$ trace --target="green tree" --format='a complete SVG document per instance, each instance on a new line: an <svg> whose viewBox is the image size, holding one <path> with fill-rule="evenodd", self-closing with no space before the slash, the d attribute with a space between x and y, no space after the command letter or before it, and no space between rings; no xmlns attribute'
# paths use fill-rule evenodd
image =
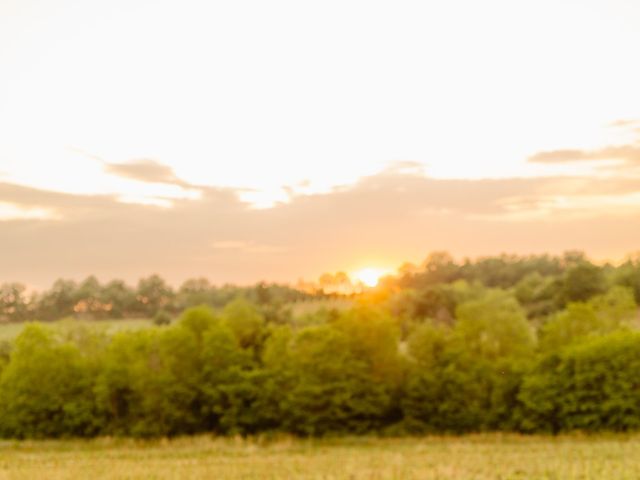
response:
<svg viewBox="0 0 640 480"><path fill-rule="evenodd" d="M225 306L222 312L221 319L231 330L237 339L241 348L251 348L255 350L259 350L264 340L265 330L265 320L259 309L242 297L237 297Z"/></svg>
<svg viewBox="0 0 640 480"><path fill-rule="evenodd" d="M589 302L578 302L568 304L566 308L549 319L540 329L541 346L545 352L558 351L565 346L582 341L586 338L606 334L621 329L631 327L637 311L637 307L630 290L623 287L612 287L606 294L594 296Z"/></svg>
<svg viewBox="0 0 640 480"><path fill-rule="evenodd" d="M58 279L50 289L42 294L38 299L37 318L44 320L55 320L69 316L74 314L76 283L70 280Z"/></svg>
<svg viewBox="0 0 640 480"><path fill-rule="evenodd" d="M174 294L172 290L160 276L155 275L150 276L139 281L136 293L137 307L142 314L151 317L159 310L164 309L171 310Z"/></svg>
<svg viewBox="0 0 640 480"><path fill-rule="evenodd" d="M13 322L26 320L30 314L30 307L28 298L26 296L26 287L18 283L5 283L0 286L0 321L6 321Z"/></svg>
<svg viewBox="0 0 640 480"><path fill-rule="evenodd" d="M210 283L206 278L187 279L180 287L176 296L176 301L179 308L184 309L204 304L213 305L213 288Z"/></svg>
<svg viewBox="0 0 640 480"><path fill-rule="evenodd" d="M459 306L456 310L457 322L455 328L455 336L463 348L474 355L487 360L495 360L506 357L521 357L531 355L535 346L535 338L533 330L527 321L523 310L514 297L504 291L492 290L480 299L467 302Z"/></svg>
<svg viewBox="0 0 640 480"><path fill-rule="evenodd" d="M136 295L135 291L122 280L112 280L102 288L101 297L101 301L106 312L105 315L111 318L121 318L135 313Z"/></svg>
<svg viewBox="0 0 640 480"><path fill-rule="evenodd" d="M239 345L237 337L228 325L223 323L217 323L211 327L204 333L202 351L203 372L202 387L204 399L203 411L208 428L221 433L243 433L250 428L253 421L253 411L251 406L258 393L254 387L251 376L251 369L253 365L252 356Z"/></svg>
<svg viewBox="0 0 640 480"><path fill-rule="evenodd" d="M95 391L98 404L108 420L108 433L123 434L138 436L160 436L193 433L201 428L199 412L199 393L201 378L199 367L197 341L194 335L185 328L169 328L165 329L151 329L117 334L113 339L106 353L102 373L98 379Z"/></svg>
<svg viewBox="0 0 640 480"><path fill-rule="evenodd" d="M558 293L558 301L560 305L565 305L571 302L588 301L591 297L606 292L606 280L601 268L586 261L581 261L570 266L564 274Z"/></svg>
<svg viewBox="0 0 640 480"><path fill-rule="evenodd" d="M288 415L285 419L285 428L295 433L306 435L323 435L329 433L363 433L381 428L392 404L392 398L386 388L372 377L370 367L351 350L349 337L344 333L327 325L316 327L309 327L301 331L292 342L290 351L291 369L294 380L284 402Z"/></svg>
<svg viewBox="0 0 640 480"><path fill-rule="evenodd" d="M103 420L96 407L93 395L94 377L96 373L87 359L82 356L78 348L70 343L62 343L55 340L52 332L39 325L32 324L27 326L17 338L9 363L3 370L0 379L0 431L3 436L22 438L40 438L70 436L91 436L101 431Z"/></svg>
<svg viewBox="0 0 640 480"><path fill-rule="evenodd" d="M615 332L605 336L592 338L582 343L573 345L558 353L551 353L542 358L537 368L524 379L520 394L524 409L523 427L528 430L543 431L583 430L596 431L606 430L621 431L640 429L640 396L638 392L638 379L640 375L640 335L636 332Z"/></svg>

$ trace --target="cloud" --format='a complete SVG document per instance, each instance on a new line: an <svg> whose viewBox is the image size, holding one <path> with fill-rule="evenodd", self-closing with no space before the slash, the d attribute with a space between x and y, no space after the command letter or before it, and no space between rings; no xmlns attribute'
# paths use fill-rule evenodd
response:
<svg viewBox="0 0 640 480"><path fill-rule="evenodd" d="M546 164L586 161L613 161L626 166L635 166L640 165L640 145L622 145L620 146L609 146L604 148L593 150L587 150L567 149L547 151L540 152L530 157L529 161L533 163L548 163Z"/></svg>
<svg viewBox="0 0 640 480"><path fill-rule="evenodd" d="M625 129L631 127L637 126L640 122L640 120L634 119L620 119L609 123L609 126L615 128L623 128Z"/></svg>
<svg viewBox="0 0 640 480"><path fill-rule="evenodd" d="M48 209L35 207L35 208L25 207L8 202L0 202L0 221L20 219L52 219L57 217L54 212Z"/></svg>
<svg viewBox="0 0 640 480"><path fill-rule="evenodd" d="M175 199L170 209L138 204L123 204L117 197L62 194L0 182L0 201L25 209L50 209L57 218L13 218L0 221L0 252L4 252L0 281L20 281L45 288L57 277L81 278L94 273L102 279L123 278L131 282L156 271L175 284L187 278L204 275L216 283L231 282L247 283L262 280L294 281L301 277L312 279L321 273L371 265L391 267L404 261L420 261L430 250L448 250L459 257L508 252L524 253L583 249L595 256L619 257L637 248L636 240L640 234L640 180L631 178L556 177L471 180L433 179L397 168L359 179L357 183L324 193L293 196L289 202L266 209L254 209L240 199L236 190L200 186L202 194L195 199Z"/></svg>
<svg viewBox="0 0 640 480"><path fill-rule="evenodd" d="M247 253L278 253L285 252L286 249L277 246L261 244L252 241L230 240L224 241L216 241L212 243L212 247L216 250L235 250Z"/></svg>
<svg viewBox="0 0 640 480"><path fill-rule="evenodd" d="M153 160L147 159L131 160L125 163L111 163L105 162L104 167L106 172L118 176L146 183L159 183L177 185L186 188L192 188L193 186L177 177L173 170L170 167Z"/></svg>

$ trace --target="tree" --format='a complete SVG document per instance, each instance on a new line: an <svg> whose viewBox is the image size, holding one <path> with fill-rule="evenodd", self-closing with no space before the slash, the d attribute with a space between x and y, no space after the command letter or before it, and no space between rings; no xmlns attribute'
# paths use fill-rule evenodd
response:
<svg viewBox="0 0 640 480"><path fill-rule="evenodd" d="M136 295L134 290L121 280L113 280L108 283L102 288L101 297L101 302L103 303L104 309L108 312L108 316L112 318L122 318L135 312Z"/></svg>
<svg viewBox="0 0 640 480"><path fill-rule="evenodd" d="M199 352L195 335L183 328L167 328L118 333L109 345L95 390L98 405L108 421L106 433L147 437L194 433L202 429L199 398L202 378L199 366Z"/></svg>
<svg viewBox="0 0 640 480"><path fill-rule="evenodd" d="M0 321L8 322L23 321L27 319L30 313L29 303L25 293L27 288L23 285L18 283L5 283L0 286Z"/></svg>
<svg viewBox="0 0 640 480"><path fill-rule="evenodd" d="M77 287L76 283L70 280L58 279L49 290L43 293L39 299L37 311L37 318L44 320L54 320L73 315L75 303L75 292Z"/></svg>
<svg viewBox="0 0 640 480"><path fill-rule="evenodd" d="M285 428L295 433L306 435L322 435L331 432L363 433L377 429L382 426L392 404L392 398L387 389L372 377L370 367L350 350L350 343L346 334L328 325L304 328L293 340L290 349L292 384L284 402L288 414L284 421Z"/></svg>
<svg viewBox="0 0 640 480"><path fill-rule="evenodd" d="M202 351L203 376L201 385L204 399L203 410L208 428L220 433L243 433L254 424L254 410L250 407L258 394L251 378L252 357L249 353L242 349L229 325L222 323L216 323L204 333Z"/></svg>
<svg viewBox="0 0 640 480"><path fill-rule="evenodd" d="M98 318L108 316L111 308L105 306L102 301L102 288L99 282L95 276L89 276L77 287L74 293L74 312L77 316L89 318Z"/></svg>
<svg viewBox="0 0 640 480"><path fill-rule="evenodd" d="M242 348L252 348L257 351L261 346L264 340L265 328L265 319L257 308L242 297L238 297L225 306L222 312L222 320L230 329L234 334Z"/></svg>
<svg viewBox="0 0 640 480"><path fill-rule="evenodd" d="M524 312L516 300L511 295L499 290L491 290L484 297L464 303L456 309L457 322L455 328L455 336L462 348L475 356L488 360L494 360L506 357L522 357L532 354L535 344L535 339L533 331L526 319Z"/></svg>
<svg viewBox="0 0 640 480"><path fill-rule="evenodd" d="M558 294L558 300L560 305L565 305L571 302L587 301L592 297L598 294L604 293L606 289L606 282L602 270L598 267L586 261L581 261L570 266L564 275Z"/></svg>
<svg viewBox="0 0 640 480"><path fill-rule="evenodd" d="M136 295L139 311L147 316L153 316L159 310L163 308L170 310L174 294L172 290L160 276L156 275L152 275L148 277L141 279L138 284Z"/></svg>
<svg viewBox="0 0 640 480"><path fill-rule="evenodd" d="M206 278L197 278L195 279L189 279L184 282L179 289L176 297L177 304L179 308L184 309L204 304L213 305L213 299L212 292L213 288Z"/></svg>
<svg viewBox="0 0 640 480"><path fill-rule="evenodd" d="M549 319L540 329L541 346L544 351L558 351L568 345L583 341L587 338L606 334L631 326L636 314L637 308L630 290L623 287L614 287L605 294L595 296L590 301L569 303L566 308Z"/></svg>
<svg viewBox="0 0 640 480"><path fill-rule="evenodd" d="M26 327L16 340L10 362L3 370L0 379L0 433L4 436L23 438L41 438L67 436L92 436L101 431L103 419L97 410L93 396L93 380L96 372L91 368L91 363L81 355L79 349L71 343L60 343L55 340L52 332L39 325L31 324Z"/></svg>
<svg viewBox="0 0 640 480"><path fill-rule="evenodd" d="M592 338L582 343L575 344L559 352L552 352L542 358L534 371L525 377L519 397L524 406L523 429L533 431L548 431L579 430L598 431L603 430L626 431L640 429L640 398L638 394L638 378L640 374L640 335L636 332L615 332L605 336Z"/></svg>

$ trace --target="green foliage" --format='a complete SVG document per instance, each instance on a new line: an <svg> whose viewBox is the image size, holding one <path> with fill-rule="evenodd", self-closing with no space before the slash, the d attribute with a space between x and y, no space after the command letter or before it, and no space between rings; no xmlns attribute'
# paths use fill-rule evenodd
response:
<svg viewBox="0 0 640 480"><path fill-rule="evenodd" d="M525 408L523 427L528 430L549 430L555 432L562 430L587 430L594 431L605 430L626 431L640 428L640 396L638 390L638 379L640 375L640 333L616 332L606 336L592 339L585 343L572 346L560 352L545 356L534 371L524 380L519 397Z"/></svg>
<svg viewBox="0 0 640 480"><path fill-rule="evenodd" d="M103 427L102 418L96 407L92 390L95 371L89 359L85 358L75 345L65 342L61 342L53 338L52 332L38 325L28 325L16 340L10 361L3 370L0 379L0 433L4 436L23 438L36 438L70 436L88 436L98 434Z"/></svg>
<svg viewBox="0 0 640 480"><path fill-rule="evenodd" d="M198 339L202 339L204 333L218 322L217 317L213 309L205 305L194 307L192 307L184 311L179 320L179 324L183 327L191 331Z"/></svg>
<svg viewBox="0 0 640 480"><path fill-rule="evenodd" d="M153 319L153 323L158 326L169 325L172 321L172 317L170 313L165 310L160 310L154 315Z"/></svg>
<svg viewBox="0 0 640 480"><path fill-rule="evenodd" d="M630 289L618 286L610 289L607 293L593 297L590 301L583 303L578 302L569 304L564 310L554 315L541 329L541 348L545 351L557 351L567 345L582 341L586 338L605 334L630 326L637 312L637 307Z"/></svg>
<svg viewBox="0 0 640 480"><path fill-rule="evenodd" d="M533 345L529 327L522 323L522 313L510 300L508 296L497 296L495 292L490 292L486 298L464 304L460 309L461 319L454 329L434 324L427 323L416 329L408 341L411 364L408 377L404 384L402 403L405 428L411 432L459 432L493 429L512 429L515 423L517 396L522 377L527 369L527 355L531 355ZM488 316L484 318L471 317L476 308L487 309ZM483 324L492 321L500 326L485 330ZM512 333L516 342L507 348L506 342Z"/></svg>
<svg viewBox="0 0 640 480"><path fill-rule="evenodd" d="M586 301L595 295L603 293L606 289L606 283L604 275L600 268L586 261L580 261L569 268L564 275L558 293L558 301L560 305L565 305L571 302L575 302Z"/></svg>
<svg viewBox="0 0 640 480"><path fill-rule="evenodd" d="M530 355L535 345L535 339L532 327L528 324L523 310L514 297L502 291L492 290L480 299L467 302L459 306L456 311L457 323L455 329L455 335L462 348L476 356L488 360L496 360L506 357L521 357Z"/></svg>
<svg viewBox="0 0 640 480"><path fill-rule="evenodd" d="M447 254L433 254L421 267L407 267L402 275L365 294L342 297L310 296L286 287L261 283L252 287L212 286L204 279L189 280L175 293L157 274L142 280L135 289L117 280L104 285L92 276L79 283L59 280L48 292L27 298L19 283L0 286L0 320L24 320L36 314L49 321L63 312L71 317L51 330L29 323L13 343L0 343L0 436L23 438L108 435L147 437L170 436L205 432L226 435L284 432L307 436L374 433L466 432L492 430L546 432L640 429L640 334L636 332L638 316L635 276L639 262L630 261L619 267L593 265L575 251L562 257L524 257L504 256L457 263ZM115 323L92 321L108 316L122 316L132 311L155 317L156 328L147 320L145 330L108 333Z"/></svg>
<svg viewBox="0 0 640 480"><path fill-rule="evenodd" d="M7 283L0 285L0 321L11 322L27 320L30 307L28 299L25 294L26 288L24 285L17 283Z"/></svg>
<svg viewBox="0 0 640 480"><path fill-rule="evenodd" d="M174 294L170 286L158 275L152 275L148 277L141 279L138 284L136 300L137 300L136 307L141 314L148 316L152 316L161 309L165 308L172 303Z"/></svg>
<svg viewBox="0 0 640 480"><path fill-rule="evenodd" d="M329 433L363 433L380 427L391 406L391 395L381 382L373 381L371 367L352 351L350 339L344 333L329 326L307 327L292 342L289 356L293 380L292 384L285 399L286 410L288 415L284 420L285 427L292 432L305 435L321 435Z"/></svg>
<svg viewBox="0 0 640 480"><path fill-rule="evenodd" d="M161 330L145 330L117 334L109 345L95 389L98 405L108 420L106 432L138 436L163 436L198 431L200 424L196 407L200 381L196 337L184 328L170 328Z"/></svg>
<svg viewBox="0 0 640 480"><path fill-rule="evenodd" d="M242 348L252 348L256 349L260 347L264 339L265 329L265 319L259 310L253 305L242 297L238 297L225 306L222 312L222 320L231 330Z"/></svg>
<svg viewBox="0 0 640 480"><path fill-rule="evenodd" d="M202 379L201 386L204 398L203 412L205 416L208 427L220 433L235 433L242 432L242 427L245 423L241 417L247 413L242 407L243 397L251 387L247 373L250 373L251 357L241 348L235 335L228 325L220 323L213 326L206 331L203 337L202 356Z"/></svg>
<svg viewBox="0 0 640 480"><path fill-rule="evenodd" d="M529 274L517 283L514 288L514 295L519 302L525 309L529 318L538 318L552 313L556 308L556 293L558 281L556 278L549 276L543 276L537 271Z"/></svg>

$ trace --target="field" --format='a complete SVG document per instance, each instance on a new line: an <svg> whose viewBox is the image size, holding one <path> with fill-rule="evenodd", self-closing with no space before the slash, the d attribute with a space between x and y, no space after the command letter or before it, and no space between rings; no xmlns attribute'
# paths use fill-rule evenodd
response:
<svg viewBox="0 0 640 480"><path fill-rule="evenodd" d="M79 325L89 326L91 328L101 330L111 334L121 331L130 330L137 330L154 326L152 320L147 318L131 318L99 320L83 320L70 318L49 322L41 322L45 325L61 331ZM346 299L321 299L296 302L290 304L293 315L297 318L314 313L322 309L334 309L342 311L353 305L353 301ZM0 341L11 341L15 339L29 322L0 322Z"/></svg>
<svg viewBox="0 0 640 480"><path fill-rule="evenodd" d="M220 439L200 437L171 440L142 441L106 438L88 441L4 442L0 444L0 479L74 479L78 478L107 479L141 478L154 479L324 479L397 479L514 480L553 479L564 480L611 479L620 480L640 478L640 436L602 436L524 437L513 435L474 435L459 437L437 437L390 439L352 438L329 440L297 440L286 437L270 441L238 438Z"/></svg>
<svg viewBox="0 0 640 480"><path fill-rule="evenodd" d="M80 325L85 325L99 330L103 330L109 333L114 333L125 330L134 330L151 327L153 324L151 320L145 319L129 318L131 319L97 320L95 321L85 320L65 319L52 322L43 322L43 325L62 330ZM29 322L23 322L19 323L0 323L0 341L9 341L14 340Z"/></svg>

